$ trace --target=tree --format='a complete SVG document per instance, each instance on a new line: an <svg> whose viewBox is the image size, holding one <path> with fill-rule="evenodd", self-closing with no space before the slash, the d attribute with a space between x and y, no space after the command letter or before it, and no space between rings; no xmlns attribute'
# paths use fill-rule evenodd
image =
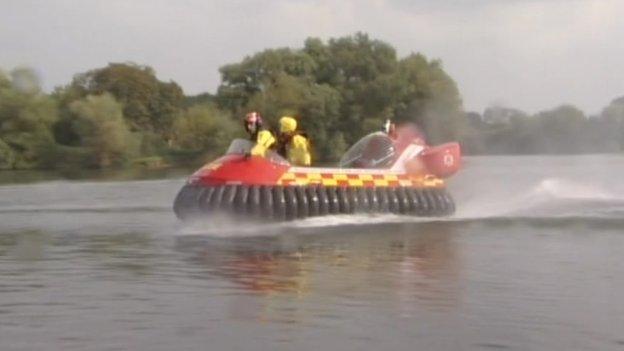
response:
<svg viewBox="0 0 624 351"><path fill-rule="evenodd" d="M41 92L41 86L40 80L38 76L35 71L30 68L25 67L21 67L15 69L11 71L11 80L13 88L18 91L23 93L30 94L36 94Z"/></svg>
<svg viewBox="0 0 624 351"><path fill-rule="evenodd" d="M11 72L10 79L0 72L0 162L3 168L30 168L38 166L42 160L42 152L52 144L53 140L50 128L57 118L57 107L54 101L47 96L40 93L39 83L34 72L24 68L20 68Z"/></svg>
<svg viewBox="0 0 624 351"><path fill-rule="evenodd" d="M276 84L277 80L285 75L297 77L304 77L309 76L316 66L312 58L303 52L286 48L280 49L269 49L246 58L241 62L220 67L222 82L218 89L217 100L220 106L229 110L238 115L242 113L244 108L255 94L263 93L270 86Z"/></svg>
<svg viewBox="0 0 624 351"><path fill-rule="evenodd" d="M620 151L624 150L624 96L613 100L602 112L600 116L601 134L605 136L612 141L611 147Z"/></svg>
<svg viewBox="0 0 624 351"><path fill-rule="evenodd" d="M428 61L422 54L413 54L400 61L397 75L401 88L400 99L397 105L396 117L400 120L415 122L423 128L429 141L435 143L461 139L462 135L465 131L465 116L462 112L462 103L456 83L443 71L440 60Z"/></svg>
<svg viewBox="0 0 624 351"><path fill-rule="evenodd" d="M72 103L69 108L74 115L72 126L81 141L81 146L88 148L92 154L93 166L100 167L106 167L120 165L136 152L136 145L133 141L128 127L123 119L122 106L112 95L106 93L98 96L90 95L83 99Z"/></svg>
<svg viewBox="0 0 624 351"><path fill-rule="evenodd" d="M225 151L230 142L236 137L241 135L242 131L241 125L233 121L228 114L221 111L213 105L198 105L192 107L177 118L173 126L173 142L175 147L182 149L196 152L205 155L215 156L220 154Z"/></svg>
<svg viewBox="0 0 624 351"><path fill-rule="evenodd" d="M13 149L0 138L0 170L12 169L14 165L15 161L15 153Z"/></svg>
<svg viewBox="0 0 624 351"><path fill-rule="evenodd" d="M587 124L587 119L583 112L571 105L563 105L554 109L541 112L536 115L539 120L540 131L543 136L542 142L544 146L542 150L547 153L568 154L581 152L585 147L584 131Z"/></svg>
<svg viewBox="0 0 624 351"><path fill-rule="evenodd" d="M4 71L0 69L0 90L10 89L11 87L11 82L10 80Z"/></svg>
<svg viewBox="0 0 624 351"><path fill-rule="evenodd" d="M276 78L274 83L267 87L265 92L253 96L248 104L247 109L260 111L266 116L267 124L276 128L278 117L286 115L295 116L299 121L299 128L307 132L309 136L318 159L327 160L328 153L332 148L328 138L337 130L336 125L339 118L340 101L340 95L335 89L325 84L321 85L312 83L305 79L284 74Z"/></svg>
<svg viewBox="0 0 624 351"><path fill-rule="evenodd" d="M67 106L73 101L79 98L83 98L89 95L98 95L108 92L123 105L123 115L132 131L153 131L158 133L166 139L170 137L170 130L174 119L184 106L185 99L182 89L174 82L163 82L157 79L154 71L151 67L138 65L130 63L111 63L107 67L93 70L75 76L71 84L56 93Z"/></svg>
<svg viewBox="0 0 624 351"><path fill-rule="evenodd" d="M196 95L188 96L185 97L185 107L191 107L197 105L204 104L204 105L208 104L212 104L216 103L216 96L210 93L205 92L207 93L201 93Z"/></svg>
<svg viewBox="0 0 624 351"><path fill-rule="evenodd" d="M222 81L216 99L221 107L238 116L249 110L259 110L272 124L283 114L299 116L301 126L307 130L315 143L317 154L322 159L335 159L335 148L331 144L334 140L351 144L367 133L379 129L385 119L417 122L425 129L434 142L446 141L457 138L462 133L464 116L461 112L461 100L455 83L443 70L439 61L428 61L423 55L413 54L402 60L397 60L396 51L389 44L369 38L365 33L357 33L352 36L331 39L326 43L316 38L307 38L302 49L270 49L246 58L242 62L221 67Z"/></svg>
<svg viewBox="0 0 624 351"><path fill-rule="evenodd" d="M575 154L587 152L604 152L609 150L608 143L600 140L600 134L604 138L605 134L598 131L600 126L597 120L588 119L579 109L571 105L563 105L553 109L544 111L531 116L524 112L516 109L499 106L490 107L485 110L482 123L471 123L470 128L475 129L482 139L484 152L492 154ZM473 145L476 140L472 139Z"/></svg>

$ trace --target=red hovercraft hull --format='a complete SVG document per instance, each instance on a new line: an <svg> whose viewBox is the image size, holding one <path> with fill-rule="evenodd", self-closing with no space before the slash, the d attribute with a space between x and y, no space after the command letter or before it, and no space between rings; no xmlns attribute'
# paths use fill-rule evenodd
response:
<svg viewBox="0 0 624 351"><path fill-rule="evenodd" d="M293 167L276 155L266 158L245 154L244 150L236 151L234 145L245 141L235 141L228 154L202 167L190 177L175 199L174 210L179 219L185 219L194 217L209 218L217 214L225 214L253 219L289 220L316 216L358 213L391 213L418 216L447 216L455 212L454 202L446 190L443 179L455 173L461 167L461 153L459 143L449 143L433 147L426 146L414 133L402 132L394 140L380 133L370 135L358 142L344 157L339 168ZM391 152L379 154L379 149L384 149L384 145ZM345 158L353 154L357 156L350 160Z"/></svg>

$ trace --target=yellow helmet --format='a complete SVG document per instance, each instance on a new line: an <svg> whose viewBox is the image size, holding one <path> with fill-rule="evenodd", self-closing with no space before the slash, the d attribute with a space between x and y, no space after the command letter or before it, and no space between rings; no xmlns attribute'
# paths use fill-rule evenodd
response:
<svg viewBox="0 0 624 351"><path fill-rule="evenodd" d="M280 127L280 132L285 133L293 132L296 130L297 126L297 121L292 117L286 116L282 116L279 121Z"/></svg>

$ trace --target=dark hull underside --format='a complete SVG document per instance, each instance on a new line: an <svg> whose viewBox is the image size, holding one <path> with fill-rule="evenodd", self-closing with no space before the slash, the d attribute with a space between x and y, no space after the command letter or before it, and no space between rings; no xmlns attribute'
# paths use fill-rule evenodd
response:
<svg viewBox="0 0 624 351"><path fill-rule="evenodd" d="M186 184L179 192L174 203L174 211L179 219L196 218L208 218L220 214L227 214L251 219L288 220L319 216L358 213L390 213L414 216L447 216L453 214L455 210L454 202L446 190L442 188L416 189L409 187L379 187L375 188L355 187L330 187L318 185L306 186L261 186L231 185L203 186Z"/></svg>

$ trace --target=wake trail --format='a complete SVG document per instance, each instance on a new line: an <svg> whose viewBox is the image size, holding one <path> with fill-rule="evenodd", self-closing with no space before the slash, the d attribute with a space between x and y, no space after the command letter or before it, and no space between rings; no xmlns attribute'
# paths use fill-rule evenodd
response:
<svg viewBox="0 0 624 351"><path fill-rule="evenodd" d="M454 218L458 219L503 218L514 218L537 217L546 218L575 217L579 218L586 217L604 216L610 213L618 213L624 210L624 197L619 194L611 192L600 185L569 180L561 178L546 178L527 187L519 187L514 194L502 194L482 192L483 196L473 198L467 201L458 203L458 209Z"/></svg>

